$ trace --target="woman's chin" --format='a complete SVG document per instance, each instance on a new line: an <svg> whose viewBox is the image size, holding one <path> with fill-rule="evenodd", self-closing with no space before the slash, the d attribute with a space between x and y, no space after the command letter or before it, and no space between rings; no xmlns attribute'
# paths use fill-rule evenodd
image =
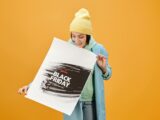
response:
<svg viewBox="0 0 160 120"><path fill-rule="evenodd" d="M78 44L74 43L74 45L80 48L84 48L86 46L83 44Z"/></svg>

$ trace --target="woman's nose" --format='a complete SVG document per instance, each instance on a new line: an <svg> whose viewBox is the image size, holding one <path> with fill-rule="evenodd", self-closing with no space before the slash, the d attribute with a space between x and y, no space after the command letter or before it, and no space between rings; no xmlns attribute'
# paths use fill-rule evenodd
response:
<svg viewBox="0 0 160 120"><path fill-rule="evenodd" d="M79 43L79 39L77 38L74 39L74 40L77 45Z"/></svg>

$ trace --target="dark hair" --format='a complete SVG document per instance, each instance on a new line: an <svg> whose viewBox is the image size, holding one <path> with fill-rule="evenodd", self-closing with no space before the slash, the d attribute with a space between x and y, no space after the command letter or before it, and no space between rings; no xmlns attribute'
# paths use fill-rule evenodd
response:
<svg viewBox="0 0 160 120"><path fill-rule="evenodd" d="M91 38L91 35L86 35L86 42L88 45Z"/></svg>
<svg viewBox="0 0 160 120"><path fill-rule="evenodd" d="M91 38L91 35L86 34L86 42L88 45ZM72 32L71 34L71 39L72 37Z"/></svg>

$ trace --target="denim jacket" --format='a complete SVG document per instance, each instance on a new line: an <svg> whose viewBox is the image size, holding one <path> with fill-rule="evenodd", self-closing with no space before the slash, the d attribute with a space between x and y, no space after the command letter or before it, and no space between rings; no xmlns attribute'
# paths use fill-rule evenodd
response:
<svg viewBox="0 0 160 120"><path fill-rule="evenodd" d="M103 74L101 69L99 68L97 64L95 64L93 74L94 74L93 79L95 87L95 96L96 110L97 120L106 120L106 112L105 107L104 90L104 85L103 80L109 80L112 75L112 69L108 62L108 53L103 46L103 45L96 43L92 49L92 52L96 54L96 55L100 54L104 55L107 59L106 60L107 68L107 72L104 74ZM71 119L75 120L80 120L80 118L84 118L79 114L79 116L75 116L77 117ZM69 120L68 117L67 118L65 114L63 114L64 120ZM77 109L75 109L74 113L80 111Z"/></svg>

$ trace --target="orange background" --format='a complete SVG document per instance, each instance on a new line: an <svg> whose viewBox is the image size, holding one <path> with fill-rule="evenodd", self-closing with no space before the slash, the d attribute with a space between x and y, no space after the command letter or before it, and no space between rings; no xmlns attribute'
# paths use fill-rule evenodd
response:
<svg viewBox="0 0 160 120"><path fill-rule="evenodd" d="M160 61L159 53L160 49L160 7L159 0L88 0L13 0L1 0L0 3L0 78L1 82L0 87L0 120L7 120L62 120L62 113L25 98L17 94L17 90L21 87L31 82L35 76L50 46L53 37L56 37L67 40L70 36L69 29L69 25L76 11L82 7L87 8L90 12L94 30L94 38L105 46L109 53L109 63L112 67L113 73L112 77L109 81L105 81L105 97L107 113L107 120L160 120L160 79L159 75Z"/></svg>

